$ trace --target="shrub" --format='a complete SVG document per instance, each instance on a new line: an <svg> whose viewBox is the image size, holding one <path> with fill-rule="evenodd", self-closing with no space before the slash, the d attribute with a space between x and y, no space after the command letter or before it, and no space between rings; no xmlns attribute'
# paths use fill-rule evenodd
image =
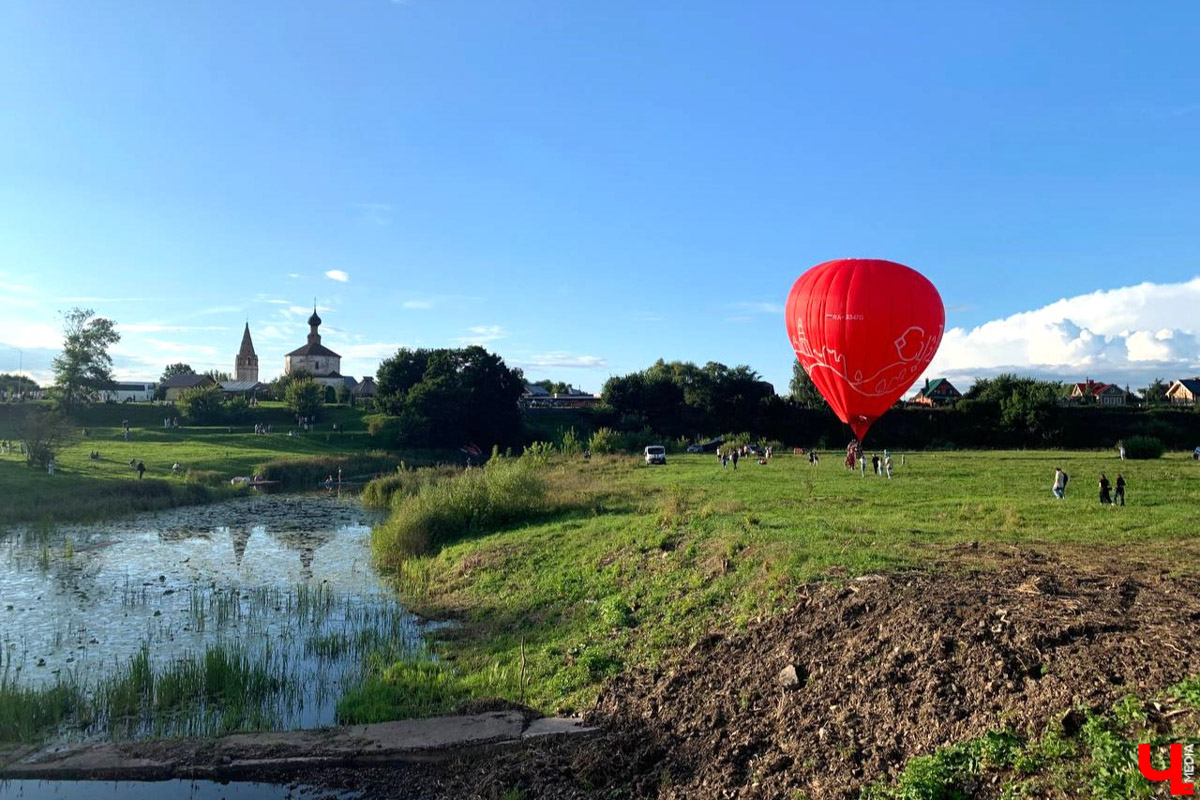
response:
<svg viewBox="0 0 1200 800"><path fill-rule="evenodd" d="M595 454L612 454L618 451L619 445L619 437L612 429L605 427L601 427L593 433L588 442L588 449Z"/></svg>
<svg viewBox="0 0 1200 800"><path fill-rule="evenodd" d="M228 479L223 473L213 470L198 470L188 469L185 474L185 479L187 482L205 486L215 487L228 485Z"/></svg>
<svg viewBox="0 0 1200 800"><path fill-rule="evenodd" d="M222 390L218 384L188 389L182 392L177 402L177 406L182 417L190 423L201 425L213 425L223 421L225 412L224 402L225 398Z"/></svg>
<svg viewBox="0 0 1200 800"><path fill-rule="evenodd" d="M529 459L494 458L483 469L469 469L455 478L422 485L415 494L397 501L387 522L373 530L372 539L376 555L383 563L395 565L410 557L434 553L441 547L464 537L504 525L537 518L546 510L547 483Z"/></svg>
<svg viewBox="0 0 1200 800"><path fill-rule="evenodd" d="M564 456L572 457L580 455L583 449L583 445L577 435L574 426L562 433L560 444L560 450Z"/></svg>
<svg viewBox="0 0 1200 800"><path fill-rule="evenodd" d="M1161 457L1164 451L1164 445L1160 439L1150 436L1134 436L1125 440L1125 451L1127 459L1152 459Z"/></svg>

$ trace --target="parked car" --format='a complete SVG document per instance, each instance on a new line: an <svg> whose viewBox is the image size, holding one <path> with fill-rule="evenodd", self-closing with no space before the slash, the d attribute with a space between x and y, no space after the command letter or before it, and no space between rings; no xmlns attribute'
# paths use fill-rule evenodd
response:
<svg viewBox="0 0 1200 800"><path fill-rule="evenodd" d="M644 455L646 464L650 465L657 464L661 464L665 465L667 463L666 454L666 447L659 445L645 446Z"/></svg>
<svg viewBox="0 0 1200 800"><path fill-rule="evenodd" d="M704 453L704 448L702 444L696 443L692 443L686 448L686 452L691 454Z"/></svg>
<svg viewBox="0 0 1200 800"><path fill-rule="evenodd" d="M766 455L764 448L758 445L749 445L748 448L749 453L753 455L760 456Z"/></svg>

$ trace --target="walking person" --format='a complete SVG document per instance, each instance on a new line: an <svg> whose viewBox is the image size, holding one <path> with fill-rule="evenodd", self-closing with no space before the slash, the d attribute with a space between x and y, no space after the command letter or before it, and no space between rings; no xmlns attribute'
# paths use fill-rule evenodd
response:
<svg viewBox="0 0 1200 800"><path fill-rule="evenodd" d="M1060 467L1055 467L1054 479L1052 487L1052 492L1055 497L1060 500L1065 499L1065 495L1066 475Z"/></svg>
<svg viewBox="0 0 1200 800"><path fill-rule="evenodd" d="M873 472L877 476L879 473L880 463L880 459L878 454L873 454L871 460Z"/></svg>
<svg viewBox="0 0 1200 800"><path fill-rule="evenodd" d="M739 459L739 448L734 448L732 455L732 460L733 468L736 472Z"/></svg>
<svg viewBox="0 0 1200 800"><path fill-rule="evenodd" d="M137 471L139 480L141 480L146 469L144 463L141 461L139 461L136 466Z"/></svg>
<svg viewBox="0 0 1200 800"><path fill-rule="evenodd" d="M892 470L893 464L891 455L885 450L884 453L884 467L888 480L892 479Z"/></svg>
<svg viewBox="0 0 1200 800"><path fill-rule="evenodd" d="M1099 483L1099 500L1102 505L1112 505L1112 500L1110 494L1110 489L1111 485L1105 474L1101 472Z"/></svg>
<svg viewBox="0 0 1200 800"><path fill-rule="evenodd" d="M1119 499L1121 507L1125 507L1125 491L1126 483L1122 475L1119 473L1116 479L1115 485L1114 506Z"/></svg>
<svg viewBox="0 0 1200 800"><path fill-rule="evenodd" d="M1119 456L1122 461L1126 460L1126 450L1124 445L1123 440L1118 442L1118 446Z"/></svg>

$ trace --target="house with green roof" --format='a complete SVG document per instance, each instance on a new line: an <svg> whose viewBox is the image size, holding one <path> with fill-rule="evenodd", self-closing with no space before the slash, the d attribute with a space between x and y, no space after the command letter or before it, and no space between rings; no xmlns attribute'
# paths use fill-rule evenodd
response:
<svg viewBox="0 0 1200 800"><path fill-rule="evenodd" d="M954 387L948 379L943 378L932 379L926 379L925 384L913 399L914 403L932 407L952 404L962 397L961 393Z"/></svg>

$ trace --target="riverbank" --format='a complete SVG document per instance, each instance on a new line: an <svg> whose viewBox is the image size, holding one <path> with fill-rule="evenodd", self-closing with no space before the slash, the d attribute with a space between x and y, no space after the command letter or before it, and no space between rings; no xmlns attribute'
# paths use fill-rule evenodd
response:
<svg viewBox="0 0 1200 800"><path fill-rule="evenodd" d="M694 729L694 735L661 740L669 751L692 752L708 737L729 749L743 734L759 741L722 768L731 776L722 789L737 792L776 768L758 758L770 749L814 749L819 728L849 754L861 751L860 729L840 721L846 700L805 713L804 731L777 742L775 728L753 734L755 723L784 702L775 675L791 665L800 688L827 666L821 655L842 628L870 620L865 642L900 636L917 662L855 659L842 679L878 680L881 691L915 713L928 693L911 680L888 682L887 671L920 669L922 650L950 640L967 651L976 646L945 609L926 612L946 618L922 634L901 616L834 605L798 613L798 604L825 586L852 599L864 586L855 577L878 575L889 582L910 573L948 582L943 596L966 600L984 593L1005 563L1050 560L1064 590L1036 589L1032 593L1064 604L1063 636L1037 628L1046 612L1030 607L986 626L1044 641L1046 675L1068 647L1098 667L1062 674L1063 688L1045 706L1066 714L1076 703L1111 704L1128 691L1150 701L1200 671L1200 664L1166 648L1139 659L1127 656L1136 641L1176 622L1168 598L1187 599L1182 582L1200 556L1191 514L1200 501L1200 477L1194 462L1178 455L1147 462L1122 462L1102 453L989 452L894 455L894 479L848 472L830 457L814 468L804 459L781 455L765 466L743 461L736 472L705 456L672 457L667 467L646 467L631 459L551 460L542 471L552 515L468 535L397 563L397 584L415 612L460 623L438 635L437 650L455 666L458 696L500 697L550 712L589 711L608 725L651 742L655 731ZM968 662L939 673L954 684L982 680L980 693L963 699L972 726L937 728L913 718L913 731L929 731L850 766L852 785L899 777L906 762L987 730L998 708L1025 708L1028 674ZM1091 569L1086 581L1135 586L1133 603L1159 597L1137 624L1128 624L1127 609L1096 606L1106 595L1067 587L1065 579L1089 567L1089 558L1127 568ZM818 631L790 660L772 655L770 627L790 613L817 614ZM1090 488L1101 471L1122 472L1132 490L1126 508L1101 507ZM837 798L836 786L795 763L783 769L780 786ZM1048 481L1059 464L1074 477L1066 502L1052 498ZM405 691L403 674L378 673L375 683L399 695ZM1023 597L1018 579L994 605L1006 609ZM1068 618L1090 613L1111 617L1075 631ZM851 715L878 719L877 710L860 700L848 704ZM1121 672L1111 683L1101 667L1118 658ZM736 639L745 664L718 644ZM930 690L952 720L954 702ZM702 784L680 778L680 786L704 796ZM694 780L711 782L716 772L692 773ZM1137 683L1128 670L1152 666ZM681 702L687 719L665 713ZM955 663L935 650L934 664ZM1034 728L1048 716L1026 717ZM695 684L686 693L679 675ZM977 576L955 585L955 575Z"/></svg>

